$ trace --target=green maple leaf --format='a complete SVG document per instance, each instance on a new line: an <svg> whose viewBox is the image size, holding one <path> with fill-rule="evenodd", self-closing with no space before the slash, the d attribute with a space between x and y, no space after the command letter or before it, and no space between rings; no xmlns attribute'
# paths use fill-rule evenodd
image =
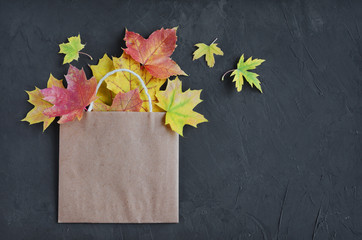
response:
<svg viewBox="0 0 362 240"><path fill-rule="evenodd" d="M70 37L68 39L68 43L63 43L59 45L60 49L59 53L61 53L65 54L63 64L69 63L73 61L74 60L78 60L79 56L79 52L85 47L85 45L81 43L80 35L76 36Z"/></svg>
<svg viewBox="0 0 362 240"><path fill-rule="evenodd" d="M260 82L257 77L260 75L249 71L254 69L266 60L262 59L252 59L252 57L251 57L245 61L244 60L244 53L240 58L238 63L237 65L237 69L228 71L223 75L222 80L224 80L224 78L227 73L232 71L231 76L234 76L233 81L235 84L238 92L240 92L244 83L244 78L251 86L251 87L255 86L262 94L262 88L261 90Z"/></svg>
<svg viewBox="0 0 362 240"><path fill-rule="evenodd" d="M205 59L207 63L207 65L211 68L214 66L215 62L214 54L216 55L220 55L222 56L224 54L222 50L218 47L217 48L217 43L213 43L217 40L215 38L215 41L209 45L202 43L195 44L196 48L197 46L198 48L193 54L193 60L194 60L198 59L204 55L205 55Z"/></svg>

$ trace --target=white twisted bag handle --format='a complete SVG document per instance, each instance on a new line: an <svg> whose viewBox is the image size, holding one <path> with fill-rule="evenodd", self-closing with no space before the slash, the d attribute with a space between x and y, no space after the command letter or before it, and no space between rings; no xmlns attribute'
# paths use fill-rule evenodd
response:
<svg viewBox="0 0 362 240"><path fill-rule="evenodd" d="M148 92L148 90L144 82L140 76L136 73L128 69L117 69L107 73L99 82L96 89L96 93L97 93L101 85L106 78L114 74L115 73L120 72L124 72L122 71L128 72L132 74L137 77L142 86L144 91L148 98L149 108L149 112L152 112L152 105L151 98ZM92 102L89 106L89 107L87 111L90 112L91 112L93 108L94 102Z"/></svg>

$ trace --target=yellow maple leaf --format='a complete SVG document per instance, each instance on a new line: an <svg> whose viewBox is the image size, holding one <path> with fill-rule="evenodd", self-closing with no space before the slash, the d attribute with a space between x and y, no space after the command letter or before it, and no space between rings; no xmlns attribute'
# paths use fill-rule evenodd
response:
<svg viewBox="0 0 362 240"><path fill-rule="evenodd" d="M207 45L203 43L198 43L194 45L199 48L193 53L193 60L194 60L198 59L204 55L205 55L205 59L207 63L207 65L211 68L214 66L215 62L214 54L223 56L223 51L219 48L215 42L218 39L215 39L214 42L209 45Z"/></svg>
<svg viewBox="0 0 362 240"><path fill-rule="evenodd" d="M104 54L104 55L99 61L97 65L90 65L93 75L96 79L98 83L107 73L112 71L115 70L113 63L113 61L109 58L107 54ZM97 101L101 100L101 102L106 103L104 104L111 105L112 104L112 100L115 95L115 94L111 93L113 92L107 88L107 86L106 82L103 82L100 87L97 93L97 97L99 97Z"/></svg>
<svg viewBox="0 0 362 240"><path fill-rule="evenodd" d="M193 110L195 106L202 102L200 98L201 90L188 90L182 93L182 83L177 77L173 80L168 80L167 86L165 91L159 91L156 95L159 102L155 103L161 108L166 111L165 125L169 124L172 130L178 133L183 137L183 127L187 124L192 126L196 128L197 124L208 121L203 115L198 113Z"/></svg>
<svg viewBox="0 0 362 240"><path fill-rule="evenodd" d="M123 53L121 57L117 58L113 57L113 63L114 69L122 69L120 68L128 69L134 72L140 76L144 82L146 86L151 99L154 112L159 112L163 110L156 106L157 99L155 95L159 90L161 86L165 83L166 79L161 79L153 77L147 70L134 60L127 54ZM143 102L141 112L149 112L149 107L148 98L142 86L137 77L132 74L128 72L118 72L114 74L106 79L105 80L108 89L117 94L121 92L126 93L134 89L138 88L140 92L140 97Z"/></svg>
<svg viewBox="0 0 362 240"><path fill-rule="evenodd" d="M34 108L28 112L25 118L20 121L25 121L29 122L30 126L32 124L43 122L43 131L45 131L48 126L53 122L55 118L53 117L49 117L43 114L44 110L53 106L54 105L42 99L44 97L39 88L35 87L35 90L31 91L26 91L29 96L29 98L28 102L35 106L34 107ZM56 87L63 88L64 88L64 86L62 82L62 80L58 80L52 76L52 74L51 73L47 84L48 89L54 86Z"/></svg>
<svg viewBox="0 0 362 240"><path fill-rule="evenodd" d="M62 78L61 80L56 79L51 73L47 83L47 88L52 88L50 87L56 86L54 87L64 88L63 82Z"/></svg>

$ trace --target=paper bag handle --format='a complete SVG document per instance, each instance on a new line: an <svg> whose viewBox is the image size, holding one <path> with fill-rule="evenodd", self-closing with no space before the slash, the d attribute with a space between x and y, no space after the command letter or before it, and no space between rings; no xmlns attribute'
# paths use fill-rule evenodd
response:
<svg viewBox="0 0 362 240"><path fill-rule="evenodd" d="M136 73L128 69L117 69L107 73L99 82L96 89L96 93L97 93L101 85L106 78L114 74L114 73L121 72L123 71L128 72L132 74L137 77L142 86L144 91L148 98L149 108L149 112L152 112L152 103L151 98L149 94L146 86L144 82L140 76ZM94 103L93 101L89 106L88 110L87 110L88 112L92 111Z"/></svg>

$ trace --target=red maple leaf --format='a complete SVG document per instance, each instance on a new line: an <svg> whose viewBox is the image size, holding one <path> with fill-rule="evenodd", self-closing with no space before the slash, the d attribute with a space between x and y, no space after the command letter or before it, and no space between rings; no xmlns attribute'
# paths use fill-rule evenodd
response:
<svg viewBox="0 0 362 240"><path fill-rule="evenodd" d="M47 88L40 91L44 95L43 99L55 105L43 111L44 115L51 117L55 117L60 116L59 124L67 122L72 121L77 117L79 120L82 118L85 107L89 105L93 101L96 99L96 91L97 81L93 76L91 79L87 80L85 73L83 69L80 70L70 64L68 71L68 74L64 76L68 84L67 89L57 87Z"/></svg>
<svg viewBox="0 0 362 240"><path fill-rule="evenodd" d="M178 28L166 29L161 29L156 31L151 34L148 39L143 38L142 36L137 33L126 30L125 39L127 48L123 51L129 55L135 60L143 65L151 75L157 78L163 79L175 75L187 75L170 57L174 51L176 47L176 39L177 41L176 30Z"/></svg>

